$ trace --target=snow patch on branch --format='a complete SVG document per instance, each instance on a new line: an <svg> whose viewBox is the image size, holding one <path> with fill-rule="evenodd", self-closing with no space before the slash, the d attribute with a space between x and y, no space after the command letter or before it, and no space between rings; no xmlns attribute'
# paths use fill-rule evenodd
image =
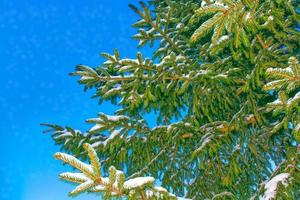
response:
<svg viewBox="0 0 300 200"><path fill-rule="evenodd" d="M97 124L93 126L89 131L89 132L93 132L102 128L103 126L104 128L104 126L100 124Z"/></svg>
<svg viewBox="0 0 300 200"><path fill-rule="evenodd" d="M283 105L283 103L280 99L276 99L276 100L272 102L267 104L269 106L279 106Z"/></svg>
<svg viewBox="0 0 300 200"><path fill-rule="evenodd" d="M82 76L80 79L80 81L84 81L93 80L95 79L95 77L87 76Z"/></svg>
<svg viewBox="0 0 300 200"><path fill-rule="evenodd" d="M62 134L59 135L54 138L54 139L58 139L67 137L71 137L74 135L72 133L66 130L62 131Z"/></svg>
<svg viewBox="0 0 300 200"><path fill-rule="evenodd" d="M115 130L113 131L112 131L110 135L106 140L97 142L92 144L92 147L95 148L99 147L101 145L105 146L104 147L112 140L117 136L120 135L120 131L122 130Z"/></svg>
<svg viewBox="0 0 300 200"><path fill-rule="evenodd" d="M275 73L288 73L292 75L293 73L292 69L290 68L292 67L289 67L285 68L269 68L265 71L270 74Z"/></svg>
<svg viewBox="0 0 300 200"><path fill-rule="evenodd" d="M287 180L289 176L289 173L282 173L275 176L265 184L265 187L264 187L266 190L263 196L263 200L270 200L275 198L276 197L277 187L279 182L280 182L286 187L288 185Z"/></svg>
<svg viewBox="0 0 300 200"><path fill-rule="evenodd" d="M124 115L107 115L103 113L99 113L100 116L102 116L102 115L110 121L116 122L120 120L130 119L126 116Z"/></svg>
<svg viewBox="0 0 300 200"><path fill-rule="evenodd" d="M212 141L213 137L214 136L210 134L212 133L208 133L203 136L202 137L200 143L201 143L200 147L199 147L193 152L197 153L201 151Z"/></svg>
<svg viewBox="0 0 300 200"><path fill-rule="evenodd" d="M291 105L292 104L298 100L300 100L300 91L297 93L296 93L294 97L288 100L287 105Z"/></svg>
<svg viewBox="0 0 300 200"><path fill-rule="evenodd" d="M123 187L128 190L136 188L140 188L148 184L151 184L156 180L152 177L136 177L138 178L129 179L128 181L124 182L124 183Z"/></svg>

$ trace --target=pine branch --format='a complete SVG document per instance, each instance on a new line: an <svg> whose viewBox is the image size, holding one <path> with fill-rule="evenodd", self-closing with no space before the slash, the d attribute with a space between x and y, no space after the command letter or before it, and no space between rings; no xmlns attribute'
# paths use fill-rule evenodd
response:
<svg viewBox="0 0 300 200"><path fill-rule="evenodd" d="M284 114L284 118L281 119L281 121L277 122L275 128L270 132L273 133L278 132L283 126L286 130L288 121L296 125L297 124L297 118L293 117L299 115L299 110L294 108L297 108L300 102L300 91L298 91L300 86L300 74L299 76L300 65L298 64L298 60L294 57L290 57L289 62L290 66L286 68L280 69L282 68L268 68L266 72L267 77L275 78L276 80L270 82L264 85L264 89L268 91L271 90L279 90L278 95L278 99L272 102L267 104L268 110L272 109L275 115ZM293 94L293 95L288 99L289 94ZM292 118L296 119L291 121Z"/></svg>
<svg viewBox="0 0 300 200"><path fill-rule="evenodd" d="M136 8L136 7L131 4L129 5L138 15L144 19L146 23L147 23L163 37L174 49L174 50L182 56L184 57L184 58L187 62L188 63L192 65L193 63L193 61L187 56L185 54L175 43L171 38L169 38L167 34L160 28L159 27L155 22L153 22L150 12L146 5L142 2L140 2L140 4L142 7L144 11L144 13L143 13Z"/></svg>
<svg viewBox="0 0 300 200"><path fill-rule="evenodd" d="M130 197L146 199L155 197L161 199L177 199L175 195L168 193L167 190L161 187L154 187L153 184L155 180L153 177L144 177L128 178L125 182L125 177L123 172L117 170L112 166L110 167L109 172L109 177L103 177L100 173L101 169L99 160L95 151L89 143L85 143L84 148L88 153L89 159L91 160L91 164L89 165L83 163L79 160L72 156L66 154L60 153L55 153L55 158L63 161L71 165L83 173L71 173L69 172L60 174L60 178L67 181L80 184L73 190L68 194L71 196L75 196L86 191L93 192L99 192L104 193L106 198L115 197L113 196L120 198L126 196Z"/></svg>

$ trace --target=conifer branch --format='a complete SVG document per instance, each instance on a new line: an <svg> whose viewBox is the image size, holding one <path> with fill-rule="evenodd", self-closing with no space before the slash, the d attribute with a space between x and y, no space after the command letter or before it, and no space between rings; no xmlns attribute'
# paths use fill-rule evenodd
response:
<svg viewBox="0 0 300 200"><path fill-rule="evenodd" d="M136 8L136 7L131 4L129 6L139 15L144 19L146 23L147 23L159 33L171 46L174 50L182 56L183 56L186 61L191 65L193 64L193 61L187 56L185 54L173 41L172 39L168 37L168 36L164 31L160 29L158 25L154 22L153 21L149 11L146 5L142 2L140 2L141 5L144 10L145 13L143 13Z"/></svg>
<svg viewBox="0 0 300 200"><path fill-rule="evenodd" d="M172 40L173 39L171 39L159 28L158 27L156 24L151 21L152 22L149 22L156 31L160 34L161 34L164 39L173 47L175 51L179 53L180 55L184 57L184 58L187 62L188 63L191 65L193 65L193 61L188 57L185 54Z"/></svg>
<svg viewBox="0 0 300 200"><path fill-rule="evenodd" d="M268 110L272 109L273 112L279 114L284 114L284 118L279 122L277 122L275 128L271 132L272 134L279 131L283 127L287 130L287 120L295 118L289 123L293 123L295 127L298 123L296 118L293 116L299 116L299 110L293 108L297 108L300 102L300 93L298 90L300 86L300 76L299 74L300 66L297 59L294 57L290 57L289 62L290 66L286 68L280 69L282 68L267 68L266 75L271 78L277 79L268 83L264 85L264 89L268 91L271 90L279 90L278 95L278 99L272 102L267 104L267 108ZM288 98L289 94L295 93L289 99Z"/></svg>
<svg viewBox="0 0 300 200"><path fill-rule="evenodd" d="M178 199L175 195L167 192L167 190L161 187L154 187L153 184L155 180L153 177L144 177L128 178L125 182L125 177L123 172L117 170L112 165L109 169L109 177L103 177L100 173L101 169L99 160L95 151L89 143L85 143L84 148L88 153L89 158L91 161L91 165L84 164L79 160L72 156L66 154L60 153L55 153L55 158L63 161L71 165L76 168L83 173L71 173L69 172L60 174L60 178L67 181L80 184L73 190L68 194L71 196L75 196L86 191L93 192L104 192L105 198L113 197L117 197L119 198L127 196L129 197L133 197L137 199L149 199L153 198L166 199Z"/></svg>

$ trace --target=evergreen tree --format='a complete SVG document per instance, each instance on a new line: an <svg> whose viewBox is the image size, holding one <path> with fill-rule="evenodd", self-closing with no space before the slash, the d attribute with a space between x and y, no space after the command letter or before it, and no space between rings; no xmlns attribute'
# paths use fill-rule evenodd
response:
<svg viewBox="0 0 300 200"><path fill-rule="evenodd" d="M81 173L64 173L60 175L62 179L80 184L69 195L75 195L85 191L92 192L100 192L106 200L112 197L134 199L177 199L171 193L187 198L198 199L300 199L300 175L299 171L300 131L300 77L299 52L300 48L299 15L300 9L298 0L159 0L146 3L141 2L139 8L129 5L140 18L133 26L138 32L132 37L139 41L139 49L148 44L153 48L153 58L146 58L138 51L136 59L122 58L116 48L112 54L104 53L100 54L107 59L101 66L93 67L79 65L72 75L80 77L79 83L84 85L85 89L96 88L95 96L100 102L109 101L119 107L114 116L99 113L98 117L86 120L94 126L85 133L69 127L48 124L54 140L68 154L57 153L55 157L77 168ZM156 113L157 127L150 127L144 114L152 112ZM163 187L154 186L154 176ZM90 166L76 159L90 160Z"/></svg>

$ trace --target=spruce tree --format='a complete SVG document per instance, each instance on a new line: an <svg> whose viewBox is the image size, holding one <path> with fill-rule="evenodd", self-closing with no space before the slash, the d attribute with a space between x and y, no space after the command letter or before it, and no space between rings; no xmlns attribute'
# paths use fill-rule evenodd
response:
<svg viewBox="0 0 300 200"><path fill-rule="evenodd" d="M135 199L176 199L180 197L194 199L300 199L300 175L299 171L300 131L300 31L299 0L156 0L130 7L140 18L133 26L137 31L133 38L139 41L138 48L148 45L153 48L153 57L147 59L139 51L136 58L130 59L121 56L116 48L112 54L106 53L101 54L107 61L96 67L78 65L71 75L80 77L79 82L87 89L95 89L95 96L101 102L108 101L118 106L113 116L100 112L96 118L87 119L87 123L93 124L91 129L84 132L68 127L47 124L57 145L61 146L63 153L57 153L55 157L78 169L79 173L61 173L59 178L79 184L69 195L73 196L85 192L98 192L106 199L116 198ZM149 126L145 113L156 113L158 124L154 127ZM83 162L90 161L90 165Z"/></svg>

